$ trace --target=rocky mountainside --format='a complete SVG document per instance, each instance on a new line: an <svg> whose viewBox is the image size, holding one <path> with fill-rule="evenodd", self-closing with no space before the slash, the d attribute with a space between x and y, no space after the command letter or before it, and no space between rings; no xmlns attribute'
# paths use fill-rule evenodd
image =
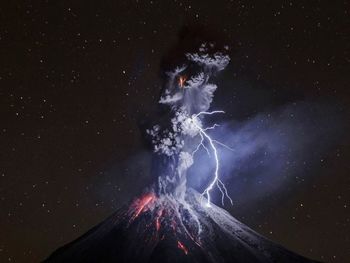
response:
<svg viewBox="0 0 350 263"><path fill-rule="evenodd" d="M248 263L253 262L281 262L285 263L304 262L316 262L298 255L268 240L234 218L226 211L214 205L208 206L203 201L201 195L191 189L185 194L185 199L180 201L175 199L170 195L158 196L152 192L147 193L133 201L131 205L120 210L76 240L58 249L45 262L128 262L143 263L150 262L154 263L179 262L207 263L240 262Z"/></svg>

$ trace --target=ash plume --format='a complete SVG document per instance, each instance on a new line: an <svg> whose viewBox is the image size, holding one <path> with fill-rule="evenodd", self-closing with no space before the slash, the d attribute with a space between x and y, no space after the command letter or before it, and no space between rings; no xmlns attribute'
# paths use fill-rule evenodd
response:
<svg viewBox="0 0 350 263"><path fill-rule="evenodd" d="M217 86L211 81L213 76L224 69L228 64L230 59L227 54L228 46L223 46L221 49L217 48L214 42L204 43L199 44L197 50L185 53L183 62L165 73L167 78L163 92L158 103L166 105L171 108L170 119L170 125L161 126L161 124L157 124L147 131L151 138L154 151L163 157L161 162L166 164L166 170L161 171L158 180L158 192L165 194L174 194L176 198L183 199L186 191L186 182L187 170L194 163L193 156L201 146L207 151L209 156L211 151L215 159L215 170L213 178L202 195L207 197L207 204L210 205L210 193L214 187L218 187L222 194L232 201L223 182L219 178L219 160L215 143L216 141L211 138L207 131L215 128L215 125L211 127L203 127L203 120L204 116L224 112L218 111L214 111L208 112Z"/></svg>

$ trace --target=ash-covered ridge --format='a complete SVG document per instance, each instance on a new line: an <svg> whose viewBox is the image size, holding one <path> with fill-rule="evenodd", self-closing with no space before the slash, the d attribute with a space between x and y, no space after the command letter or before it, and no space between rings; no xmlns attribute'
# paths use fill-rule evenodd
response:
<svg viewBox="0 0 350 263"><path fill-rule="evenodd" d="M185 202L180 202L171 196L157 196L154 192L147 193L134 201L129 207L120 210L78 239L54 252L45 262L102 262L106 263L113 262L157 263L172 262L220 263L235 262L239 263L262 262L281 262L285 263L300 262L317 262L305 258L285 249L263 237L245 225L233 218L229 213L215 205L208 207L202 205L201 195L195 191L190 189L186 194Z"/></svg>

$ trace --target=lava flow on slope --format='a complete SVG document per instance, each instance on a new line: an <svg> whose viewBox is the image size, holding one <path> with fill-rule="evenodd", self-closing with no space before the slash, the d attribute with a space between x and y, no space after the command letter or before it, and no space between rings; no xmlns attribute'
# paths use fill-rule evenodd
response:
<svg viewBox="0 0 350 263"><path fill-rule="evenodd" d="M316 262L298 255L268 240L235 219L229 213L215 205L208 207L202 204L201 195L194 190L189 189L184 200L180 202L169 196L157 196L153 193L146 194L137 199L128 207L121 209L103 222L89 231L85 235L55 251L45 262L123 262L147 263L182 262L213 263L242 262L246 263L255 262L281 262L285 263L300 262Z"/></svg>

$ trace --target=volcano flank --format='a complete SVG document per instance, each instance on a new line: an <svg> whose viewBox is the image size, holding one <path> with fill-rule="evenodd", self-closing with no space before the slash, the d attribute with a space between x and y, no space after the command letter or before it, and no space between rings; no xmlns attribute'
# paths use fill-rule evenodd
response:
<svg viewBox="0 0 350 263"><path fill-rule="evenodd" d="M234 218L226 211L213 204L209 207L202 205L201 195L190 188L185 195L186 203L179 202L170 196L157 196L153 193L148 193L133 201L129 207L122 208L117 212L76 240L58 249L45 262L126 262L145 263L184 262L213 263L235 262L239 263L262 262L281 262L285 263L300 262L316 262L298 255L268 240Z"/></svg>

